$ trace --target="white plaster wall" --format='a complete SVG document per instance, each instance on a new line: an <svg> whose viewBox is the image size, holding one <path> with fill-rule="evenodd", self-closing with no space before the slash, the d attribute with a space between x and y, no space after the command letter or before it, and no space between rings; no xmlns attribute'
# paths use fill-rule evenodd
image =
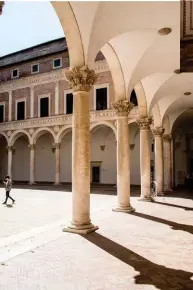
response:
<svg viewBox="0 0 193 290"><path fill-rule="evenodd" d="M115 137L114 133L110 127L109 129L106 125L101 127L95 128L93 132L91 134L91 161L102 161L101 166L101 183L105 184L116 184L116 146ZM105 150L101 151L100 147L101 145L105 145Z"/></svg>
<svg viewBox="0 0 193 290"><path fill-rule="evenodd" d="M15 152L13 153L12 162L12 179L15 181L29 181L30 169L29 164L30 166L30 151L28 147L29 142L28 141L25 137L21 136L23 137L18 138L15 143L14 145L15 149Z"/></svg>
<svg viewBox="0 0 193 290"><path fill-rule="evenodd" d="M37 146L35 154L35 181L50 182L54 182L55 180L55 156L51 149L53 146L53 138L50 134L46 134L42 136L37 140Z"/></svg>
<svg viewBox="0 0 193 290"><path fill-rule="evenodd" d="M1 138L0 139L0 183L4 178L6 174L7 176L7 155L8 157L6 150L7 143L4 137L3 137Z"/></svg>
<svg viewBox="0 0 193 290"><path fill-rule="evenodd" d="M61 144L60 153L60 181L63 182L72 182L72 134L71 132L69 133L63 137Z"/></svg>

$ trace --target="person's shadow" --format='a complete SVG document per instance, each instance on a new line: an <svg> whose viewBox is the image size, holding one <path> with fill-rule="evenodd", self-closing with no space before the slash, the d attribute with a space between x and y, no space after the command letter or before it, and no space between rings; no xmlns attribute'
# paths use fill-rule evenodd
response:
<svg viewBox="0 0 193 290"><path fill-rule="evenodd" d="M105 237L100 234L95 232L89 235L81 235L82 237L95 245L108 253L121 261L132 267L139 272L134 278L136 284L148 285L152 285L156 287L156 289L167 290L193 290L193 282L191 279L193 273L184 271L182 270L178 270L170 268L154 263L147 259L132 251Z"/></svg>
<svg viewBox="0 0 193 290"><path fill-rule="evenodd" d="M9 208L13 208L13 205L11 204L6 204L6 207Z"/></svg>

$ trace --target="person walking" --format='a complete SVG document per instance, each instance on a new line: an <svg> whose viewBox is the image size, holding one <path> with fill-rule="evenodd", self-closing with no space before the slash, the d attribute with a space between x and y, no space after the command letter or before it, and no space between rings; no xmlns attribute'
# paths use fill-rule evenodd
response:
<svg viewBox="0 0 193 290"><path fill-rule="evenodd" d="M12 201L13 204L15 201L10 195L10 193L12 186L12 182L10 178L11 177L7 175L5 178L4 182L3 182L5 185L6 197L5 202L2 203L5 204L6 204L9 197Z"/></svg>

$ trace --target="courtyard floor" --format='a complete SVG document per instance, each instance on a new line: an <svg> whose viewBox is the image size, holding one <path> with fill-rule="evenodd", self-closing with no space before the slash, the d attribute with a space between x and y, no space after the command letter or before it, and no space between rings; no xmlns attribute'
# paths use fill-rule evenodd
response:
<svg viewBox="0 0 193 290"><path fill-rule="evenodd" d="M108 290L138 290L142 289L183 290L193 289L193 200L185 194L174 193L164 197L157 197L155 203L147 203L138 201L139 191L134 191L131 198L131 203L136 209L135 214L129 214L112 212L112 208L116 203L115 191L106 189L94 190L91 196L91 214L92 222L100 227L97 232L84 236L62 232L63 226L68 224L71 216L71 191L54 190L50 188L26 189L21 187L13 189L12 194L16 199L16 203L13 207L0 204L0 290ZM4 189L0 188L0 200L4 201Z"/></svg>

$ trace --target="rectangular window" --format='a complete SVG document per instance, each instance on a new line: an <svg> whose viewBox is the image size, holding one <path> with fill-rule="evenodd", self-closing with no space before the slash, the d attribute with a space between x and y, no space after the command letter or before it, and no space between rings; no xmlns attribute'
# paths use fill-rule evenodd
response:
<svg viewBox="0 0 193 290"><path fill-rule="evenodd" d="M39 64L35 64L31 66L31 72L32 74L40 72L39 71Z"/></svg>
<svg viewBox="0 0 193 290"><path fill-rule="evenodd" d="M19 69L15 69L13 70L12 71L11 77L13 78L15 78L19 77Z"/></svg>
<svg viewBox="0 0 193 290"><path fill-rule="evenodd" d="M96 110L106 110L107 108L107 89L106 87L104 88L100 88L96 89Z"/></svg>
<svg viewBox="0 0 193 290"><path fill-rule="evenodd" d="M71 93L67 93L66 96L66 114L72 114L73 112L73 94Z"/></svg>
<svg viewBox="0 0 193 290"><path fill-rule="evenodd" d="M0 105L0 123L3 123L4 121L4 105Z"/></svg>
<svg viewBox="0 0 193 290"><path fill-rule="evenodd" d="M48 117L49 115L49 98L47 97L43 97L45 98L41 98L40 101L40 117Z"/></svg>
<svg viewBox="0 0 193 290"><path fill-rule="evenodd" d="M19 101L21 102L17 102L17 120L24 120L25 118L25 101Z"/></svg>
<svg viewBox="0 0 193 290"><path fill-rule="evenodd" d="M56 69L54 68L58 68L62 67L62 59L60 58L56 59L54 59L53 62L53 68Z"/></svg>

